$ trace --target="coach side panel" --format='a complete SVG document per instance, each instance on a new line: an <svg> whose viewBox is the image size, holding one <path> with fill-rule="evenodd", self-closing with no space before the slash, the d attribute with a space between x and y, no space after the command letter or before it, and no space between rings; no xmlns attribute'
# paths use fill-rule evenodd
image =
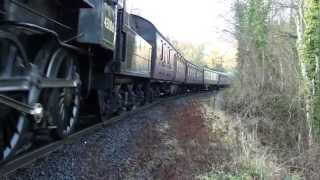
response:
<svg viewBox="0 0 320 180"><path fill-rule="evenodd" d="M204 84L213 85L217 85L219 80L219 74L218 74L215 72L211 70L207 69L205 69L204 72Z"/></svg>
<svg viewBox="0 0 320 180"><path fill-rule="evenodd" d="M186 79L186 72L187 68L186 67L186 63L182 56L181 55L177 55L176 58L176 69L175 82L184 83Z"/></svg>
<svg viewBox="0 0 320 180"><path fill-rule="evenodd" d="M174 53L173 49L167 41L158 34L156 36L156 49L153 50L156 51L156 55L155 55L153 60L155 61L153 64L153 77L154 79L166 81L170 81L174 80L175 70L175 62L172 53Z"/></svg>
<svg viewBox="0 0 320 180"><path fill-rule="evenodd" d="M141 37L133 31L129 32L128 30L126 36L125 52L125 56L124 60L126 60L121 63L121 74L149 78L151 75L151 58L152 46L148 43Z"/></svg>

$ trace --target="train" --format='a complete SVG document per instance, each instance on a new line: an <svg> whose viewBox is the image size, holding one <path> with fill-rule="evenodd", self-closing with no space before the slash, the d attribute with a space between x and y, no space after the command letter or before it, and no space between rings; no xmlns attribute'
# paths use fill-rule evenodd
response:
<svg viewBox="0 0 320 180"><path fill-rule="evenodd" d="M143 17L129 13L126 8L126 0L0 0L0 7L0 163L5 162L24 151L44 137L59 139L65 138L75 132L81 123L95 123L79 117L94 115L97 121L106 119L125 111L130 111L157 98L202 90L208 90L222 86L230 85L227 75L205 67L198 66L187 60L181 52L157 29L155 25Z"/></svg>

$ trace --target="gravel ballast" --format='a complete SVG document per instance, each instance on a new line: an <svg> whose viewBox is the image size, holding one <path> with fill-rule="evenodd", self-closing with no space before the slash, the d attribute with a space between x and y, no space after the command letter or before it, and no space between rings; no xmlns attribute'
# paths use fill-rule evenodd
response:
<svg viewBox="0 0 320 180"><path fill-rule="evenodd" d="M4 179L15 179L19 180L36 179L51 179L53 180L60 179L72 180L85 179L187 179L191 178L191 173L205 171L210 167L210 163L205 161L210 160L211 155L207 154L209 146L208 137L208 130L205 125L207 107L213 108L214 94L205 94L171 100L163 104L154 106L151 108L109 126L102 128L96 132L81 139L66 145L61 149L44 158L37 161L25 168L18 170ZM202 153L201 149L205 149L202 156L193 157L186 157L195 154Z"/></svg>

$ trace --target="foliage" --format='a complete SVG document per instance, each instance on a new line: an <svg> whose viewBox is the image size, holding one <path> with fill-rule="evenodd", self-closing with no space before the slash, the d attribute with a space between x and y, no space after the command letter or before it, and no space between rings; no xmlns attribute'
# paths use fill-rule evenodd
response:
<svg viewBox="0 0 320 180"><path fill-rule="evenodd" d="M247 83L253 83L253 87L259 88L263 88L266 84L266 78L265 69L269 68L267 63L268 59L266 52L267 51L269 26L269 16L271 11L270 0L264 0L260 1L254 0L246 0L244 1L237 1L236 8L237 31L239 46L238 52L239 70L241 73L243 85ZM246 78L255 76L254 74L259 75L256 79ZM246 72L246 68L254 70L250 72Z"/></svg>
<svg viewBox="0 0 320 180"><path fill-rule="evenodd" d="M205 44L196 45L192 43L188 42L185 42L173 41L174 46L185 56L187 60L191 61L196 64L204 66L205 65L206 65L204 61L205 55Z"/></svg>
<svg viewBox="0 0 320 180"><path fill-rule="evenodd" d="M307 118L308 111L303 79L302 78L301 67L299 54L296 42L298 37L297 26L293 19L297 19L297 14L295 0L236 0L235 6L236 34L239 45L238 52L238 80L233 87L226 92L226 96L225 106L229 112L234 113L241 119L241 124L248 124L249 128L257 137L263 147L271 149L277 158L277 163L282 162L290 162L283 165L290 171L292 166L297 167L296 172L307 177L310 172L302 162L300 156L311 149L309 142L312 138L309 134L310 127ZM304 61L307 65L307 71L308 79L313 79L312 83L315 85L313 89L314 95L320 94L320 86L316 84L320 84L319 69L319 49L320 45L319 16L319 0L308 0L308 5L306 20L306 28L304 44L302 51L308 53L303 55ZM320 101L316 95L313 99L313 116L317 119L313 122L320 122ZM320 163L315 163L310 167L317 167ZM259 169L255 165L248 169ZM319 177L317 173L313 176Z"/></svg>
<svg viewBox="0 0 320 180"><path fill-rule="evenodd" d="M234 67L234 60L235 54L232 50L228 50L228 53L223 53L221 48L216 48L218 47L212 48L211 52L206 52L209 50L207 50L209 45L207 44L195 44L188 42L184 42L171 40L176 48L184 55L186 59L194 63L195 64L202 66L206 66L210 68L212 68L219 71L225 71L226 68L230 68Z"/></svg>
<svg viewBox="0 0 320 180"><path fill-rule="evenodd" d="M320 111L319 113L320 105L320 74L319 76L320 56L320 4L319 0L307 0L307 8L305 12L305 25L303 51L303 60L306 65L306 71L308 79L312 81L311 92L312 90L312 114L313 124L315 128L316 133L319 134L320 130Z"/></svg>
<svg viewBox="0 0 320 180"><path fill-rule="evenodd" d="M239 43L238 56L239 85L232 90L235 98L239 100L240 111L244 111L244 114L252 116L264 116L281 121L287 118L288 113L291 115L298 113L297 118L304 118L304 109L303 111L304 100L301 96L300 85L300 69L297 54L296 41L294 32L296 28L292 21L285 19L279 19L281 8L275 6L278 1L264 0L239 0L235 3L237 38ZM294 16L294 14L288 14L287 16ZM287 12L285 8L283 11Z"/></svg>
<svg viewBox="0 0 320 180"><path fill-rule="evenodd" d="M247 34L251 36L251 39L257 49L262 50L266 47L267 43L268 22L268 18L270 11L270 1L262 0L258 1L254 0L249 0L247 6L242 6L245 8L244 11L243 15L240 26L247 32Z"/></svg>

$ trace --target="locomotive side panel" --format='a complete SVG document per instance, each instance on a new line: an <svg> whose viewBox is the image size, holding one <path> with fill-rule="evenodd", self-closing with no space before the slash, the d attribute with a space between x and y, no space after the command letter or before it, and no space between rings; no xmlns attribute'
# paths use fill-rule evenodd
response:
<svg viewBox="0 0 320 180"><path fill-rule="evenodd" d="M63 0L59 1L53 0L34 0L30 1L18 0L4 0L0 6L4 12L2 19L9 21L34 25L51 30L59 34L59 37L64 41L77 40L82 43L97 44L105 48L113 50L115 43L116 18L117 8L111 1L97 0L78 0L72 1Z"/></svg>
<svg viewBox="0 0 320 180"><path fill-rule="evenodd" d="M79 16L78 41L82 43L96 44L108 49L113 50L115 49L116 24L117 20L117 9L110 1L98 0L89 0L94 6L94 8L84 8L80 9Z"/></svg>
<svg viewBox="0 0 320 180"><path fill-rule="evenodd" d="M149 78L151 74L151 58L152 46L137 34L131 30L131 34L127 32L126 41L125 55L124 62L122 62L121 69L121 74L131 75L134 76L145 77Z"/></svg>
<svg viewBox="0 0 320 180"><path fill-rule="evenodd" d="M64 0L62 3L58 1L48 0L34 0L30 1L20 0L3 0L1 6L4 13L2 19L9 21L21 23L25 23L42 27L43 28L49 29L59 34L59 37L63 40L68 40L77 35L78 18L79 14L79 8L86 7L91 7L89 4L82 0L77 0L72 2Z"/></svg>

